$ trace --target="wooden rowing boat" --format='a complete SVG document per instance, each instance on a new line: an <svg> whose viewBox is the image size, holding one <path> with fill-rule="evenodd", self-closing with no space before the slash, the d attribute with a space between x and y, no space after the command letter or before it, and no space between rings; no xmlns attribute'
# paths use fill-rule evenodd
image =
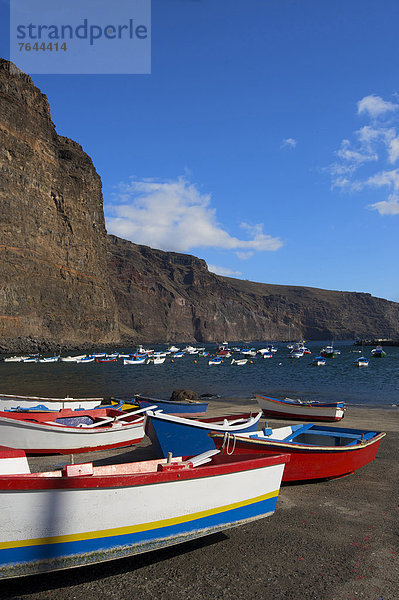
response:
<svg viewBox="0 0 399 600"><path fill-rule="evenodd" d="M228 437L219 433L210 433L217 448L223 448L227 453L240 454L258 454L288 453L292 457L283 475L283 482L292 482L323 479L332 479L350 474L374 460L381 440L386 434L382 432L352 429L330 426L324 426L311 423L302 425L293 425L275 429L265 429L259 432L242 434Z"/></svg>
<svg viewBox="0 0 399 600"><path fill-rule="evenodd" d="M223 530L271 515L275 509L285 464L290 458L284 454L265 457L235 456L220 456L215 450L183 461L181 457L123 464L94 467L92 463L66 465L61 471L28 474L22 463L20 474L15 474L16 463L12 465L12 473L0 474L0 512L2 516L2 526L0 530L0 578L18 577L91 564L125 557L169 546ZM2 449L0 453L0 462L14 460L8 449ZM18 450L15 460L22 459Z"/></svg>
<svg viewBox="0 0 399 600"><path fill-rule="evenodd" d="M265 416L275 418L304 420L309 421L340 421L344 416L344 402L335 402L303 401L299 399L278 399L256 394L255 398Z"/></svg>

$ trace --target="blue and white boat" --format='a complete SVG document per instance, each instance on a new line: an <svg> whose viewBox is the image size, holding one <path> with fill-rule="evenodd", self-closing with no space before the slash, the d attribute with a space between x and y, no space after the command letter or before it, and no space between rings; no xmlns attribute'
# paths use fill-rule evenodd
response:
<svg viewBox="0 0 399 600"><path fill-rule="evenodd" d="M253 521L271 515L275 510L285 464L289 459L289 455L257 456L222 456L215 448L209 452L184 460L180 457L128 463L95 466L90 462L79 464L69 464L54 472L30 473L24 452L18 450L0 449L0 513L4 516L0 533L0 580L98 563L107 560L122 558L166 547Z"/></svg>
<svg viewBox="0 0 399 600"><path fill-rule="evenodd" d="M145 364L147 359L146 355L142 356L144 357L133 356L132 358L124 358L123 360L123 364L126 365L136 365Z"/></svg>
<svg viewBox="0 0 399 600"><path fill-rule="evenodd" d="M166 400L162 399L157 399L136 394L134 397L133 401L141 407L139 408L147 408L150 406L156 405L157 409L161 410L165 413L185 417L185 416L194 417L204 416L208 406L208 402L187 399L183 401Z"/></svg>
<svg viewBox="0 0 399 600"><path fill-rule="evenodd" d="M52 357L46 357L40 358L38 362L41 363L51 363L58 362L60 358L60 356L54 356Z"/></svg>
<svg viewBox="0 0 399 600"><path fill-rule="evenodd" d="M223 357L219 356L214 356L216 357L211 357L208 361L208 365L221 365L223 362Z"/></svg>
<svg viewBox="0 0 399 600"><path fill-rule="evenodd" d="M367 367L369 363L369 361L366 357L362 356L355 360L355 366L362 367Z"/></svg>
<svg viewBox="0 0 399 600"><path fill-rule="evenodd" d="M145 431L155 447L159 456L167 457L169 451L175 455L184 456L204 452L215 447L213 440L208 435L210 431L216 431L220 433L230 433L240 435L241 433L254 432L258 430L259 421L262 415L261 411L254 416L246 414L215 417L198 420L179 417L164 413L158 410L154 411L149 410L147 413Z"/></svg>
<svg viewBox="0 0 399 600"><path fill-rule="evenodd" d="M315 366L325 366L326 364L326 358L322 356L316 356L312 361L312 365Z"/></svg>

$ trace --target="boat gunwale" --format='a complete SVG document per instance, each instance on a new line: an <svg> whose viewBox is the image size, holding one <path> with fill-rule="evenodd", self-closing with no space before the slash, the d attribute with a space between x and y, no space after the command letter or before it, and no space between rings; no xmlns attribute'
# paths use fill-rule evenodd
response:
<svg viewBox="0 0 399 600"><path fill-rule="evenodd" d="M247 420L242 423L230 425L229 423L223 424L221 419L220 423L214 422L209 422L182 417L166 413L158 414L157 413L162 411L147 411L147 415L152 419L156 419L177 425L192 427L198 429L202 429L216 431L225 429L228 427L233 431L249 427L259 422L262 417L262 411L260 411L253 417L249 416ZM242 416L230 415L223 418L228 419L230 416L232 421Z"/></svg>
<svg viewBox="0 0 399 600"><path fill-rule="evenodd" d="M162 469L149 472L120 473L106 474L96 473L97 467L93 467L93 474L71 475L66 475L59 471L41 473L5 474L0 474L0 492L55 490L118 488L134 487L146 485L154 485L194 479L209 478L272 466L287 464L290 460L290 455L286 453L277 453L261 455L257 454L249 455L237 455L230 457L223 455L218 455L219 461L212 462L197 466L190 465L190 458L180 463L173 463L169 465L165 462L161 462ZM81 463L72 466L78 468L93 463ZM121 464L121 470L126 470L127 464Z"/></svg>
<svg viewBox="0 0 399 600"><path fill-rule="evenodd" d="M386 432L377 432L376 435L368 440L356 440L359 442L355 445L337 446L321 446L302 444L281 440L266 439L251 437L234 436L236 442L242 442L252 444L259 444L263 446L274 448L278 447L287 449L276 450L276 452L290 452L292 449L315 453L316 452L330 453L350 451L358 451L372 445L386 436ZM211 432L208 436L219 439L223 437L221 433Z"/></svg>

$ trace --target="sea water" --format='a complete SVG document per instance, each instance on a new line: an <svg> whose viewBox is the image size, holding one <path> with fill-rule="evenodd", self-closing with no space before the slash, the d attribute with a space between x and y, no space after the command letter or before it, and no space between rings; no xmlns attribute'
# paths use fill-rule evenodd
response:
<svg viewBox="0 0 399 600"><path fill-rule="evenodd" d="M334 359L328 359L325 366L312 366L312 359L320 354L320 350L332 341L319 342L307 342L306 346L311 350L311 354L298 359L291 358L286 343L274 343L278 350L271 359L264 359L259 355L249 359L245 366L231 365L231 358L225 359L221 365L208 365L208 358L190 354L180 358L167 357L163 364L123 365L123 360L113 363L10 363L0 362L0 394L15 394L54 397L111 397L127 399L138 393L158 398L169 398L173 390L185 388L195 391L199 395L206 394L235 399L250 399L255 392L278 398L300 398L304 400L337 401L342 400L348 404L391 407L399 405L399 347L384 347L386 358L372 358L371 353L372 347L359 347L350 342L335 342L334 347L342 352ZM362 355L369 357L369 365L365 367L355 367L355 360ZM246 347L264 348L268 343L247 343ZM116 348L121 352L134 352L135 348ZM215 344L205 344L207 351L215 351ZM165 345L150 346L156 350L165 350ZM231 346L244 347L242 342L231 342ZM245 358L236 352L234 358Z"/></svg>

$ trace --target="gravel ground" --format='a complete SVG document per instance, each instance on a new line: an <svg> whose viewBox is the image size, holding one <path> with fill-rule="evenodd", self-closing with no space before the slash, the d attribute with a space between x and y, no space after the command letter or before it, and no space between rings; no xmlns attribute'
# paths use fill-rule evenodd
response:
<svg viewBox="0 0 399 600"><path fill-rule="evenodd" d="M399 410L367 409L350 408L341 426L386 430L387 436L382 440L376 460L351 476L330 482L285 486L281 490L275 514L266 519L174 547L130 558L72 570L0 582L0 598L43 600L48 598L86 600L93 598L185 600L215 599L312 600L399 600L399 594L399 488L398 448L399 436ZM152 453L146 439L137 450L125 452L125 460L139 459ZM114 452L85 455L84 461L96 459L97 464L111 462ZM35 469L44 467L49 459L33 459ZM62 457L57 457L58 464L69 461ZM244 401L242 409L247 409L250 404ZM239 412L236 405L231 412ZM220 415L221 403L216 408Z"/></svg>

